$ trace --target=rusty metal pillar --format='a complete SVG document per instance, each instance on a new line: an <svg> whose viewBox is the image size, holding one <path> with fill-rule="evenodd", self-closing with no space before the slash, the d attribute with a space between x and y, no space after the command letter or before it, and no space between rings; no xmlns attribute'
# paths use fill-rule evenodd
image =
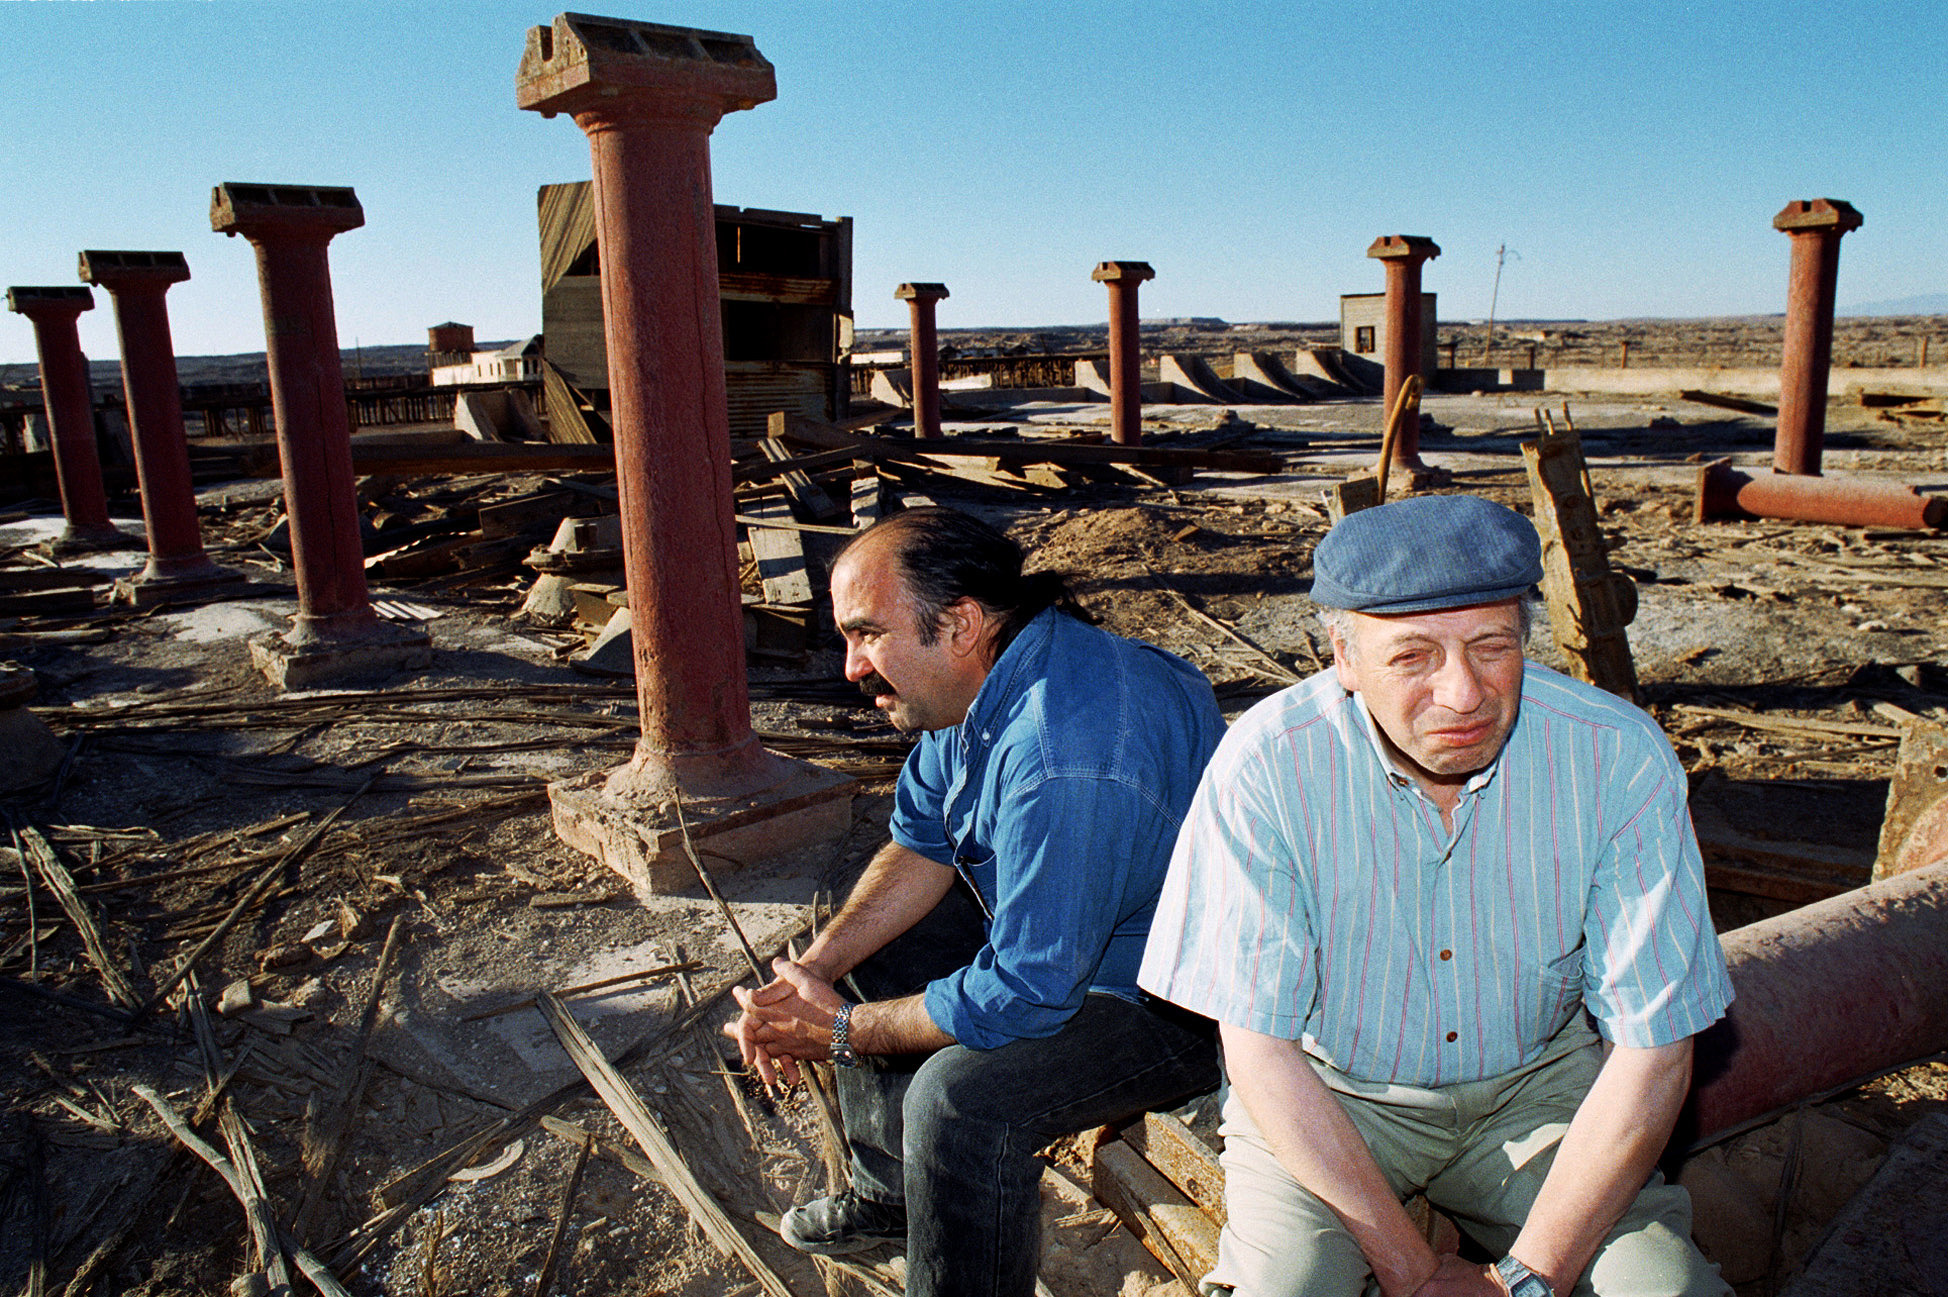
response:
<svg viewBox="0 0 1948 1297"><path fill-rule="evenodd" d="M1790 235L1792 251L1780 379L1781 388L1773 465L1779 473L1814 475L1820 474L1833 332L1840 242L1845 234L1862 226L1863 216L1845 201L1824 198L1791 202L1773 219L1773 227Z"/></svg>
<svg viewBox="0 0 1948 1297"><path fill-rule="evenodd" d="M1138 284L1154 278L1155 272L1148 263L1137 261L1103 261L1093 270L1091 278L1108 286L1110 302L1109 329L1112 440L1118 444L1136 445L1141 443L1141 362Z"/></svg>
<svg viewBox="0 0 1948 1297"><path fill-rule="evenodd" d="M268 369L299 605L292 631L252 642L253 661L280 687L300 688L321 679L425 665L430 662L429 638L423 632L381 621L372 607L365 578L348 418L326 247L336 234L364 225L363 210L351 188L228 183L214 188L210 219L215 232L244 236L255 249L266 332Z"/></svg>
<svg viewBox="0 0 1948 1297"><path fill-rule="evenodd" d="M94 308L93 293L86 287L58 286L50 287L12 287L7 290L8 308L29 318L35 331L44 404L66 525L60 537L51 544L58 551L74 552L128 546L133 541L109 521L94 426L92 388L87 362L80 349L77 323L80 312Z"/></svg>
<svg viewBox="0 0 1948 1297"><path fill-rule="evenodd" d="M1386 277L1383 409L1390 414L1409 375L1423 374L1421 266L1442 251L1432 239L1419 236L1395 235L1376 238L1365 254L1383 262ZM1419 454L1420 419L1417 401L1405 414L1394 444L1391 472L1410 487L1431 485L1444 476L1424 463Z"/></svg>
<svg viewBox="0 0 1948 1297"><path fill-rule="evenodd" d="M1722 936L1736 997L1725 1019L1699 1035L1692 1096L1683 1130L1692 1139L1708 1138L1813 1096L1948 1048L1948 882L1948 862L1909 872L1734 931Z"/></svg>
<svg viewBox="0 0 1948 1297"><path fill-rule="evenodd" d="M559 782L551 788L557 832L571 845L603 859L645 893L695 884L669 804L682 798L692 837L715 834L709 850L732 859L753 859L845 831L854 782L763 750L749 722L709 152L711 131L722 116L775 98L774 70L749 37L566 13L549 27L530 28L515 82L518 106L550 116L567 112L587 134L591 151L617 472L641 731L633 759L620 768Z"/></svg>
<svg viewBox="0 0 1948 1297"><path fill-rule="evenodd" d="M911 319L910 332L912 403L916 438L938 438L942 436L940 408L939 357L935 318L935 304L950 295L945 285L937 283L904 283L896 289L895 298L909 302Z"/></svg>
<svg viewBox="0 0 1948 1297"><path fill-rule="evenodd" d="M107 290L114 300L126 396L150 558L142 573L116 581L115 598L137 605L182 600L233 588L242 578L208 559L202 543L181 404L181 396L165 298L171 285L191 278L182 252L86 250L80 254L79 278Z"/></svg>

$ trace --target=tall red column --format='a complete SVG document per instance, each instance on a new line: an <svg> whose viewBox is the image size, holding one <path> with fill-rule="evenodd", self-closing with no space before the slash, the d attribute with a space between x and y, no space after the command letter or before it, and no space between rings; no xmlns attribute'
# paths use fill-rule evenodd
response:
<svg viewBox="0 0 1948 1297"><path fill-rule="evenodd" d="M191 278L183 253L86 250L80 254L80 278L108 290L115 304L126 396L150 556L143 573L116 583L116 596L138 605L182 597L207 588L232 584L238 576L209 560L202 545L165 296L170 286Z"/></svg>
<svg viewBox="0 0 1948 1297"><path fill-rule="evenodd" d="M1092 280L1107 284L1110 299L1109 324L1112 441L1120 444L1135 445L1141 442L1141 365L1138 284L1154 278L1155 272L1148 263L1137 261L1103 261L1092 271Z"/></svg>
<svg viewBox="0 0 1948 1297"><path fill-rule="evenodd" d="M1833 332L1840 239L1863 224L1863 216L1846 201L1823 198L1790 202L1773 220L1773 227L1790 235L1791 263L1780 381L1781 389L1773 466L1780 473L1812 475L1820 474Z"/></svg>
<svg viewBox="0 0 1948 1297"><path fill-rule="evenodd" d="M1386 277L1383 409L1389 416L1408 377L1423 372L1421 266L1441 253L1432 239L1419 236L1396 235L1378 237L1367 249L1366 256L1383 261ZM1394 447L1391 469L1410 484L1423 483L1433 473L1419 455L1419 412L1417 407L1406 411Z"/></svg>
<svg viewBox="0 0 1948 1297"><path fill-rule="evenodd" d="M80 312L94 308L93 293L86 287L58 286L50 287L12 287L7 290L8 309L26 316L35 328L44 404L66 525L54 548L69 551L110 548L132 543L109 519L94 428L92 388L86 360L80 348L77 323Z"/></svg>
<svg viewBox="0 0 1948 1297"><path fill-rule="evenodd" d="M942 436L940 408L939 359L935 316L936 302L950 295L945 285L937 283L905 283L896 288L895 298L909 302L911 319L910 330L911 374L915 435L920 438L938 438Z"/></svg>
<svg viewBox="0 0 1948 1297"><path fill-rule="evenodd" d="M381 621L372 608L365 577L342 372L326 246L337 233L364 225L363 210L351 188L228 183L218 185L212 194L211 221L214 231L248 239L256 253L266 332L268 368L299 605L291 632L252 644L254 659L277 683L295 688L322 678L426 663L426 635Z"/></svg>
<svg viewBox="0 0 1948 1297"><path fill-rule="evenodd" d="M551 791L557 831L567 842L602 858L646 892L694 882L668 808L673 798L708 803L686 811L693 826L715 814L746 817L752 857L845 829L852 783L764 751L751 728L745 667L709 152L710 134L723 115L775 98L774 72L749 37L565 13L530 32L515 82L519 106L549 115L568 112L589 137L618 482L641 733L632 761L611 773L558 783ZM716 853L742 859L728 831L710 846Z"/></svg>

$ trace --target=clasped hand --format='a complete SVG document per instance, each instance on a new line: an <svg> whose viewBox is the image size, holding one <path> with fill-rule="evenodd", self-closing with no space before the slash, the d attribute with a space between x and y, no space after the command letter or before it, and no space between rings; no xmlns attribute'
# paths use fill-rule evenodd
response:
<svg viewBox="0 0 1948 1297"><path fill-rule="evenodd" d="M833 1017L844 1002L828 981L807 967L781 957L773 960L774 979L751 992L736 986L732 993L743 1012L724 1028L724 1034L737 1042L745 1067L755 1070L765 1086L777 1085L780 1075L792 1085L802 1080L798 1061L829 1058Z"/></svg>

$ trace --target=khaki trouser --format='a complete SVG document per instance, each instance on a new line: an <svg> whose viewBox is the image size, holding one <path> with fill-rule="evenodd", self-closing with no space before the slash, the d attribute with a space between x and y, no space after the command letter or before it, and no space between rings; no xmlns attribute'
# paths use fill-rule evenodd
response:
<svg viewBox="0 0 1948 1297"><path fill-rule="evenodd" d="M1320 1077L1336 1093L1401 1200L1419 1191L1497 1257L1512 1245L1553 1161L1557 1145L1602 1062L1599 1043L1579 1017L1560 1033L1538 1061L1503 1077L1432 1089L1359 1081L1315 1062ZM1241 1297L1371 1297L1379 1292L1363 1254L1329 1208L1290 1177L1259 1135L1235 1094L1226 1092L1223 1112L1227 1223L1221 1234L1219 1262L1201 1286L1207 1295L1233 1290ZM1729 1294L1729 1289L1692 1243L1689 1194L1655 1174L1602 1244L1574 1290L1578 1297Z"/></svg>

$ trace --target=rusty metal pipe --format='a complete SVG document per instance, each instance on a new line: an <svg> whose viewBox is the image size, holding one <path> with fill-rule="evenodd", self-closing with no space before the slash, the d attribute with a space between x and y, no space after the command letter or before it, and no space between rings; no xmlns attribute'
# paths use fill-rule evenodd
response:
<svg viewBox="0 0 1948 1297"><path fill-rule="evenodd" d="M1700 470L1694 517L1697 522L1730 519L1771 518L1852 526L1918 529L1938 528L1948 524L1948 498L1926 496L1907 485L1799 475L1770 471L1747 473L1733 468L1728 459L1711 462Z"/></svg>
<svg viewBox="0 0 1948 1297"><path fill-rule="evenodd" d="M1140 322L1138 308L1138 285L1154 277L1154 270L1148 263L1136 261L1103 261L1092 271L1092 279L1107 284L1110 299L1109 316L1110 383L1112 396L1111 435L1115 444L1136 445L1141 443L1141 381Z"/></svg>
<svg viewBox="0 0 1948 1297"><path fill-rule="evenodd" d="M910 306L910 335L912 404L916 437L929 439L942 437L938 345L934 304L950 295L945 285L937 283L905 283L896 288L895 299L908 301Z"/></svg>
<svg viewBox="0 0 1948 1297"><path fill-rule="evenodd" d="M1722 941L1737 996L1726 1018L1698 1036L1693 1091L1681 1129L1701 1140L1862 1077L1948 1049L1948 882L1948 863L1903 874L1725 934Z"/></svg>
<svg viewBox="0 0 1948 1297"><path fill-rule="evenodd" d="M1844 200L1821 199L1790 202L1773 220L1774 227L1790 235L1792 248L1787 312L1782 343L1781 394L1775 438L1774 467L1779 473L1809 475L1820 474L1834 323L1838 261L1842 236L1864 223L1861 214Z"/></svg>

